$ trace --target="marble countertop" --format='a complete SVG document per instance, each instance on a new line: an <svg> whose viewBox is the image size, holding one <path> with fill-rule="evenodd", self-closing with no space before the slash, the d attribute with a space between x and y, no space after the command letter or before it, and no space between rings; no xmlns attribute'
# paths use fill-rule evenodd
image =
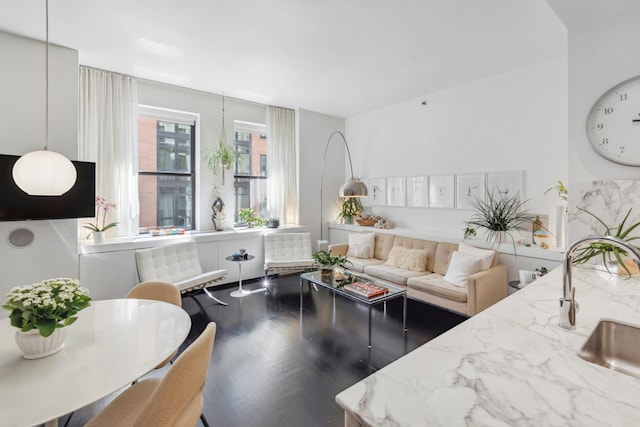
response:
<svg viewBox="0 0 640 427"><path fill-rule="evenodd" d="M640 380L584 361L576 355L602 317L640 326L640 279L625 280L607 273L583 268L573 268L573 282L579 307L575 331L558 327L559 299L562 294L562 271L561 266L526 287L338 394L335 401L344 409L347 425L402 426L511 426L518 425L615 426L638 425L640 421Z"/></svg>

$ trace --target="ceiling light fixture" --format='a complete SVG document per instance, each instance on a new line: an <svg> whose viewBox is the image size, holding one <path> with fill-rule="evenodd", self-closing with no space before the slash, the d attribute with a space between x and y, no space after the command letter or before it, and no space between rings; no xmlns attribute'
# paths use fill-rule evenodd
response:
<svg viewBox="0 0 640 427"><path fill-rule="evenodd" d="M45 144L44 149L30 152L20 157L13 166L12 175L17 186L27 194L38 196L60 196L72 188L75 183L77 176L76 168L70 160L61 154L50 150L48 144L49 106L49 59L48 0L45 0L46 6L46 34L45 49L46 53L45 64L45 72L46 76L45 85Z"/></svg>

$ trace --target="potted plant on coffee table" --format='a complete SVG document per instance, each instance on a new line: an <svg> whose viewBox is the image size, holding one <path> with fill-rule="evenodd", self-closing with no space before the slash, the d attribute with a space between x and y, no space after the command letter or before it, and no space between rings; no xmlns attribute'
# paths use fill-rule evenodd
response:
<svg viewBox="0 0 640 427"><path fill-rule="evenodd" d="M330 281L333 277L335 268L340 267L345 268L346 265L350 263L344 255L337 255L333 256L330 252L326 251L317 251L312 255L321 272L322 277L324 281Z"/></svg>

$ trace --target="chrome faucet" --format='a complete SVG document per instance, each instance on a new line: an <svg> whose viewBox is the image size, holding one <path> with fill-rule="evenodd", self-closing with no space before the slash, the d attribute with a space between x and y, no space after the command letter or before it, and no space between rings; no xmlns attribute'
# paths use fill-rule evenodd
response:
<svg viewBox="0 0 640 427"><path fill-rule="evenodd" d="M600 242L601 243L612 244L622 249L626 252L634 256L636 264L640 267L640 250L632 245L620 239L611 236L599 235L594 236L589 236L576 241L569 246L564 254L563 265L563 296L560 300L560 314L559 325L564 328L569 329L575 329L576 319L576 313L578 308L578 304L575 300L575 289L572 285L571 269L573 253L583 244L588 243Z"/></svg>

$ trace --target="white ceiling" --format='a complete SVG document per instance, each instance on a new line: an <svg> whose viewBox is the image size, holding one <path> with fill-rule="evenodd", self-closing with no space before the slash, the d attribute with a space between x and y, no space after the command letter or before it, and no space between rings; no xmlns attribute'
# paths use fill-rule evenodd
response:
<svg viewBox="0 0 640 427"><path fill-rule="evenodd" d="M50 0L50 41L79 51L81 64L200 90L278 106L301 108L341 117L350 116L541 61L566 55L566 29L563 23L592 19L599 3L628 3L638 0L549 0L554 9L541 0L259 0ZM0 0L0 30L43 40L45 28L45 0ZM582 7L586 3L593 5L591 9Z"/></svg>

